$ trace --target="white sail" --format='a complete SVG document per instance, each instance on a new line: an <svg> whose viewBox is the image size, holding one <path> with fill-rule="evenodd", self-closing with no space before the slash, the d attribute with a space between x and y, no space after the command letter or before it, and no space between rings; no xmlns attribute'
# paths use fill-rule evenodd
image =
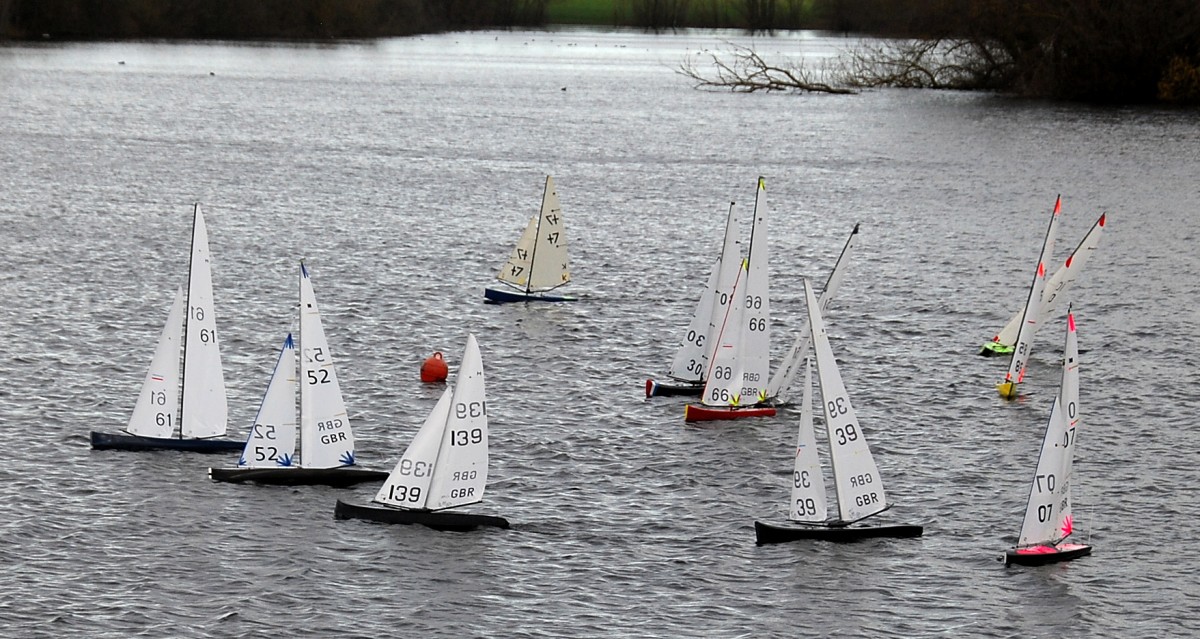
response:
<svg viewBox="0 0 1200 639"><path fill-rule="evenodd" d="M547 176L540 212L531 218L508 260L500 269L497 278L527 292L545 292L570 282L567 237L560 202L551 176Z"/></svg>
<svg viewBox="0 0 1200 639"><path fill-rule="evenodd" d="M455 387L446 389L374 499L377 503L419 510L438 510L481 501L486 487L488 468L488 429L486 411L485 383L481 357L475 335L469 335Z"/></svg>
<svg viewBox="0 0 1200 639"><path fill-rule="evenodd" d="M441 445L430 486L427 507L433 511L482 501L488 473L489 436L486 403L484 372L480 352L475 336L471 334L468 339L460 367Z"/></svg>
<svg viewBox="0 0 1200 639"><path fill-rule="evenodd" d="M728 211L721 251L682 343L672 363L670 375L676 379L699 382L705 381L717 330L713 328L723 322L741 261L737 244L737 221L735 204L731 202Z"/></svg>
<svg viewBox="0 0 1200 639"><path fill-rule="evenodd" d="M744 309L744 289L747 273L744 261L731 293L724 319L719 328L713 333L715 346L708 371L701 403L708 406L733 407L742 405L742 385L743 372L741 343L745 324L742 320Z"/></svg>
<svg viewBox="0 0 1200 639"><path fill-rule="evenodd" d="M806 318L802 330L797 334L793 342L770 381L767 390L767 397L785 402L787 393L803 363L808 360L811 343L811 332ZM845 277L845 267L853 248L857 245L859 225L856 224L845 244L828 278L819 298L819 304L822 314L824 314Z"/></svg>
<svg viewBox="0 0 1200 639"><path fill-rule="evenodd" d="M719 345L719 336L727 319L734 288L743 270L743 262L738 245L738 229L735 203L731 202L728 210L725 235L723 239L721 254L719 259L720 267L707 329L703 379L707 381L710 368Z"/></svg>
<svg viewBox="0 0 1200 639"><path fill-rule="evenodd" d="M805 359L804 388L798 432L789 517L792 521L807 523L824 523L827 518L826 491L813 425L811 363Z"/></svg>
<svg viewBox="0 0 1200 639"><path fill-rule="evenodd" d="M768 248L764 177L758 178L748 258L748 269L743 304L743 323L742 342L740 347L743 378L740 395L744 404L749 405L764 402L767 397L767 388L770 365L769 253Z"/></svg>
<svg viewBox="0 0 1200 639"><path fill-rule="evenodd" d="M1102 214L1076 248L1045 284L1039 309L1039 324L1044 324L1053 316L1058 304L1064 297L1079 276L1083 268L1098 245L1105 225L1106 214ZM1015 345L1025 309L1021 308L996 336L992 341L1008 346Z"/></svg>
<svg viewBox="0 0 1200 639"><path fill-rule="evenodd" d="M198 204L195 208L185 324L182 411L182 438L209 438L224 435L227 429L227 401L217 335L208 236L203 215Z"/></svg>
<svg viewBox="0 0 1200 639"><path fill-rule="evenodd" d="M1029 357L1032 350L1032 341L1039 325L1041 314L1040 306L1045 285L1046 264L1053 251L1057 227L1061 212L1061 196L1056 201L1027 299L1023 318L1005 379L1001 386L1001 395L1008 397L1015 396L1015 386L1023 382Z"/></svg>
<svg viewBox="0 0 1200 639"><path fill-rule="evenodd" d="M1074 452L1079 421L1078 405L1079 393L1078 346L1074 319L1068 310L1068 327L1065 340L1062 379L1059 393L1053 403L1019 537L1018 547L1056 544L1069 536L1074 526L1070 490Z"/></svg>
<svg viewBox="0 0 1200 639"><path fill-rule="evenodd" d="M844 522L853 522L885 510L888 506L881 478L847 393L835 360L816 297L807 278L804 282L806 299L821 392L824 415L840 518Z"/></svg>
<svg viewBox="0 0 1200 639"><path fill-rule="evenodd" d="M301 402L300 422L302 466L308 468L329 468L353 465L355 445L354 439L334 365L334 361L323 329L309 273L302 262L300 268L300 356Z"/></svg>
<svg viewBox="0 0 1200 639"><path fill-rule="evenodd" d="M710 274L685 334L678 347L669 370L669 375L676 380L699 382L703 381L705 366L707 333L721 264L719 258L713 265Z"/></svg>
<svg viewBox="0 0 1200 639"><path fill-rule="evenodd" d="M148 437L167 438L172 436L175 427L176 415L179 405L179 380L180 352L183 316L183 292L178 290L161 333L153 356L128 424L125 431L133 435Z"/></svg>
<svg viewBox="0 0 1200 639"><path fill-rule="evenodd" d="M292 466L295 462L295 455L297 435L296 408L297 381L296 374L296 352L292 335L288 334L282 346L275 366L238 463L239 468L268 468Z"/></svg>
<svg viewBox="0 0 1200 639"><path fill-rule="evenodd" d="M453 387L447 386L439 400L376 495L374 501L383 504L418 510L426 509L430 493L429 488L451 408Z"/></svg>

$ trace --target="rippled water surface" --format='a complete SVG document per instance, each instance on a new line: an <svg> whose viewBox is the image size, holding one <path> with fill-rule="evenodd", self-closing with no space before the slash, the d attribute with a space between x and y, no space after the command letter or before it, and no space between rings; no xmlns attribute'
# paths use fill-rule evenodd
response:
<svg viewBox="0 0 1200 639"><path fill-rule="evenodd" d="M17 637L498 636L837 636L1126 637L1200 634L1196 588L1197 337L1200 121L1194 113L1147 109L1096 109L952 92L875 91L853 96L700 93L674 71L687 53L720 48L733 34L658 36L564 31L459 34L334 46L118 43L0 48L0 418L8 453L0 471L0 634ZM90 451L86 433L124 426L174 290L184 283L193 202L206 209L233 433L245 434L294 311L298 259L309 264L365 465L390 468L441 392L418 381L420 361L440 349L455 366L468 332L478 334L487 373L492 432L491 480L485 502L469 509L510 518L513 530L455 534L332 519L334 500L367 501L376 489L274 488L209 483L205 468L234 458ZM804 319L802 277L822 282L853 223L862 222L861 248L827 320L846 383L896 506L880 520L925 525L922 539L755 547L752 521L784 521L797 414L703 427L684 426L679 398L642 399L644 378L663 375L717 247L728 201L751 205L757 176L767 178L775 361ZM1039 336L1023 399L1004 404L992 390L1007 362L974 355L1020 305L1056 194L1065 199L1057 262L1105 210L1110 224L1074 295L1082 349L1082 429L1075 471L1077 529L1095 554L1065 565L1006 570L997 558L1015 539L1057 378L1062 313ZM537 206L545 174L555 175L570 237L577 304L484 306L481 294ZM807 34L755 41L763 54L826 56L843 42Z"/></svg>

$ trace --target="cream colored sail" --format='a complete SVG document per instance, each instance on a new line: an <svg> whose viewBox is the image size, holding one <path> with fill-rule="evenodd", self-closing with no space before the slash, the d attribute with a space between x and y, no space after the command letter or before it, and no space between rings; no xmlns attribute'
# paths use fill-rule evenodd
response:
<svg viewBox="0 0 1200 639"><path fill-rule="evenodd" d="M528 293L545 292L570 282L567 236L560 203L552 177L547 175L540 212L531 218L508 260L500 269L496 278Z"/></svg>

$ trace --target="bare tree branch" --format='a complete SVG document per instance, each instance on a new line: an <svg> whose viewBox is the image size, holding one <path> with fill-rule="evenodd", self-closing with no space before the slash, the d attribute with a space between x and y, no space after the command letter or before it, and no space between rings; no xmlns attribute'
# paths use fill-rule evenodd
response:
<svg viewBox="0 0 1200 639"><path fill-rule="evenodd" d="M812 92L842 94L856 93L855 89L839 84L822 81L800 61L794 61L786 65L770 64L752 48L727 42L728 51L697 53L686 57L676 72L694 81L695 88L708 90L725 89L735 92L780 91ZM703 57L711 61L712 71L702 70L698 65L698 60Z"/></svg>

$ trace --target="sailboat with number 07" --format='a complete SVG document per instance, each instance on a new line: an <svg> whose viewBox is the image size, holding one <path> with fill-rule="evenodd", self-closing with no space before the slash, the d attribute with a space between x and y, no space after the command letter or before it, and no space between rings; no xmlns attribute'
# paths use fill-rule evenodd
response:
<svg viewBox="0 0 1200 639"><path fill-rule="evenodd" d="M335 507L335 519L359 519L392 524L420 524L437 530L467 531L482 527L509 528L509 522L502 517L447 511L449 509L482 502L487 482L489 458L489 437L483 365L477 341L473 334L468 337L455 387L447 387L374 499L379 506L350 504L337 500Z"/></svg>
<svg viewBox="0 0 1200 639"><path fill-rule="evenodd" d="M92 431L90 435L92 448L132 451L173 450L206 453L222 453L241 449L243 441L222 438L227 430L227 400L216 328L211 267L207 229L200 205L194 207L187 293L177 292L124 435Z"/></svg>
<svg viewBox="0 0 1200 639"><path fill-rule="evenodd" d="M1005 554L1005 564L1039 565L1064 561L1090 554L1092 546L1065 542L1075 531L1075 521L1072 509L1071 488L1073 481L1073 462L1080 422L1079 413L1079 369L1077 332L1073 314L1068 310L1060 389L1052 405L1017 544Z"/></svg>
<svg viewBox="0 0 1200 639"><path fill-rule="evenodd" d="M299 283L300 367L300 459L296 455L297 431L296 407L297 383L296 374L296 348L290 333L286 338L254 423L236 468L209 468L209 477L215 481L280 485L323 485L345 487L368 481L378 481L387 478L387 472L357 467L355 441L328 341L324 331L309 272L301 261Z"/></svg>
<svg viewBox="0 0 1200 639"><path fill-rule="evenodd" d="M852 526L857 523L891 508L884 490L882 479L841 378L821 314L819 303L810 284L806 278L804 282L810 327L818 372L825 426L837 505L837 517L828 519L822 475L812 430L811 386L805 391L793 477L794 479L789 519L800 526L779 526L759 521L755 521L756 543L760 545L807 539L846 542L878 537L905 538L922 536L924 527L916 525Z"/></svg>

